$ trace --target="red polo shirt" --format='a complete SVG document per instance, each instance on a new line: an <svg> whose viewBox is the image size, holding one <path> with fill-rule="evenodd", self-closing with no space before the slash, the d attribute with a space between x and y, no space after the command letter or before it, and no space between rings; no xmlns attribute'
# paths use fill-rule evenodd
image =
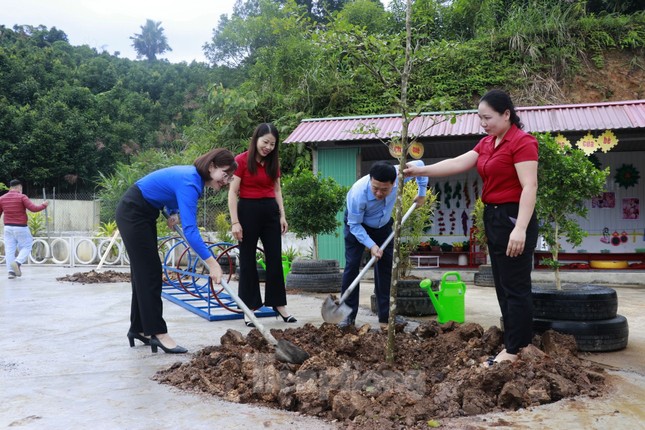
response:
<svg viewBox="0 0 645 430"><path fill-rule="evenodd" d="M248 150L234 157L238 167L234 174L241 179L239 193L240 198L256 199L263 198L275 198L275 181L270 178L267 173L264 165L260 163L256 162L257 170L256 174L252 175L248 169ZM278 169L278 178L281 172Z"/></svg>
<svg viewBox="0 0 645 430"><path fill-rule="evenodd" d="M489 204L518 203L520 199L522 188L514 165L521 162L538 160L538 143L535 137L512 125L503 138L502 142L495 148L495 136L487 136L480 140L474 149L479 155L477 162L477 169L483 181L482 202Z"/></svg>

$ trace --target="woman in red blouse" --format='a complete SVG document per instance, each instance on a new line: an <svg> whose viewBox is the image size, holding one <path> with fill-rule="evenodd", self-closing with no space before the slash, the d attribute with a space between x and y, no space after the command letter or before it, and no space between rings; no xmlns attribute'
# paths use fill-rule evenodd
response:
<svg viewBox="0 0 645 430"><path fill-rule="evenodd" d="M533 265L533 253L537 243L538 227L534 211L537 190L538 144L536 138L525 132L509 95L502 90L491 90L481 98L478 108L481 126L488 135L479 141L475 148L457 157L422 167L409 167L403 171L406 176L426 175L432 177L442 177L464 172L475 166L483 181L482 200L485 204L484 222L496 291L504 322L504 349L494 357L490 357L483 365L489 366L501 361L516 361L519 350L531 343L533 312L531 289L531 273Z"/></svg>
<svg viewBox="0 0 645 430"><path fill-rule="evenodd" d="M280 183L279 148L279 133L273 124L263 123L255 128L248 150L235 157L238 166L229 189L228 201L232 225L232 234L239 243L240 276L239 281L239 296L250 309L257 309L264 305L272 307L282 318L284 322L291 323L298 321L286 311L286 294L282 263L281 235L287 232L288 226L285 215ZM266 275L265 300L263 304L260 292L255 251L261 239L265 257ZM253 323L245 318L246 326L253 327Z"/></svg>

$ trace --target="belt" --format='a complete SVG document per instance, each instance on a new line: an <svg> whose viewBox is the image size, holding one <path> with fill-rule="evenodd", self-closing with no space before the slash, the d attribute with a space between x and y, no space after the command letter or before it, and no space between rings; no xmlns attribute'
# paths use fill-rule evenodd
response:
<svg viewBox="0 0 645 430"><path fill-rule="evenodd" d="M508 203L484 203L484 206L487 208L498 208L510 206L518 206L519 204L519 202L510 202Z"/></svg>

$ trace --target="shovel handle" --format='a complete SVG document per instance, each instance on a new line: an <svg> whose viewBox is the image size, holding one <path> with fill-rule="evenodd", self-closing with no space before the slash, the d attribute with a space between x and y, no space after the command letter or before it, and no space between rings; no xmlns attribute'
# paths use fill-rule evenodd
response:
<svg viewBox="0 0 645 430"><path fill-rule="evenodd" d="M274 346L277 346L278 342L275 338L258 320L253 312L238 296L224 279L221 279L221 284L224 289L243 312L246 317L250 319L266 340ZM180 226L176 224L174 227L175 232L180 236L185 243L186 248L190 246ZM162 212L167 219L169 216L168 212L164 209ZM205 270L208 270L208 266L204 263ZM196 258L199 260L203 260L197 255Z"/></svg>
<svg viewBox="0 0 645 430"><path fill-rule="evenodd" d="M376 257L372 256L371 258L365 266L354 280L347 289L338 302L338 305L342 304L348 297L359 283L362 278L365 274L371 267L376 261ZM413 202L413 203L403 217L401 223L402 226L417 206L417 202ZM390 234L379 248L384 249L390 242L394 236L394 232L391 232Z"/></svg>

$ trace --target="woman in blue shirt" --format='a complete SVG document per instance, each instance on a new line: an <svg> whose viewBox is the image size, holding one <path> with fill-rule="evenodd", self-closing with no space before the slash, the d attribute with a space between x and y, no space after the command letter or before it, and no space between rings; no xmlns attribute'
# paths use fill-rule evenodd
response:
<svg viewBox="0 0 645 430"><path fill-rule="evenodd" d="M216 283L221 283L222 270L201 237L197 224L198 200L201 196L205 186L218 190L225 187L230 183L237 165L231 152L220 148L216 148L196 159L192 166L174 166L155 171L138 180L123 196L116 209L116 221L130 260L131 278L132 285L131 322L127 335L131 348L135 338L152 347L152 353L159 347L167 353L186 353L186 349L180 346L169 336L163 314L161 295L162 287L162 267L158 251L156 222L161 210L167 210L171 215L168 219L168 226L172 229L179 221L178 214L181 214L183 230L190 247L198 254L208 267L211 279Z"/></svg>

